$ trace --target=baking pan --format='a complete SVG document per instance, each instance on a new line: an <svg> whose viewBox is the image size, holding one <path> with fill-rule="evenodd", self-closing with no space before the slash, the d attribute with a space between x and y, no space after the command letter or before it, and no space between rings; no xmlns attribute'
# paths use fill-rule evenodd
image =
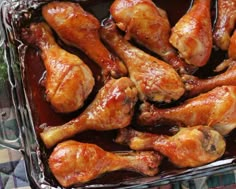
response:
<svg viewBox="0 0 236 189"><path fill-rule="evenodd" d="M0 5L1 11L1 25L0 29L1 33L1 47L4 53L3 57L7 70L6 86L13 105L17 122L17 127L14 131L18 139L8 140L6 134L4 126L1 128L0 143L5 146L21 151L24 156L27 172L30 183L33 188L63 188L56 180L49 169L47 160L52 150L46 149L39 136L40 127L45 124L61 124L71 119L81 112L77 112L66 115L62 115L54 112L43 98L44 89L40 86L39 81L45 70L39 55L35 49L29 47L21 41L21 29L34 22L42 21L41 7L51 1L41 0L22 0L18 1L10 0L2 0ZM168 161L164 161L160 168L160 172L156 176L148 177L128 171L116 171L111 173L107 173L92 181L74 188L147 188L180 181L188 180L200 177L218 174L235 169L235 140L236 132L232 131L226 138L227 147L225 153L221 159L206 165L199 167L187 169L180 169L173 166ZM77 134L73 139L97 144L109 151L123 151L128 149L116 145L113 141L115 135L115 131L108 131L100 133L93 131L87 131L77 136ZM182 0L177 3L171 1L161 0L154 2L159 6L167 11L172 25L188 10L193 2ZM78 0L73 2L80 3L82 7L96 16L101 21L109 16L109 7L113 1L107 0L96 1L90 0ZM58 39L58 43L65 49L78 55L83 58L86 63L91 64L91 61L82 53L76 49L66 45ZM212 61L218 63L224 58L225 54L214 49ZM204 73L212 68L204 68L198 72ZM98 69L95 65L94 70Z"/></svg>

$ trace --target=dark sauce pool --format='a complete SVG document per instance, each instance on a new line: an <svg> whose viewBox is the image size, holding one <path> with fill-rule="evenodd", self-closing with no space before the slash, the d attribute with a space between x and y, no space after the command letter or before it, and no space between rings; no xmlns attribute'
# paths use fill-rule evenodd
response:
<svg viewBox="0 0 236 189"><path fill-rule="evenodd" d="M93 72L96 80L96 84L92 93L86 101L85 106L80 110L70 114L60 114L55 112L48 102L45 101L45 89L40 83L45 72L45 69L38 50L32 47L28 47L26 51L23 64L24 64L24 76L23 78L32 113L34 125L37 133L41 131L40 126L44 124L52 126L56 125L60 125L78 116L93 99L102 85L100 70L101 69L85 55L77 49L66 45L55 35L56 40L61 47L79 56L83 61L87 63ZM119 145L113 142L117 132L115 131L98 132L94 131L86 131L75 136L72 138L81 142L94 143L108 151L126 151L130 148ZM172 1L164 0L153 1L161 8L167 11L170 22L172 26L184 15L191 5L193 1L187 0ZM109 0L100 0L99 3L96 1L88 0L79 2L83 8L97 17L101 21L104 19L109 17L109 7L113 1ZM134 178L140 178L144 176L133 172L125 171L116 171L102 176L90 182L89 184L107 184L118 183L127 179ZM215 49L213 49L211 58L206 66L198 70L196 73L199 77L207 77L213 74L212 70L225 58L226 53ZM56 186L58 184L52 175L47 164L47 160L52 150L46 150L39 136L38 138L40 145L42 157L45 167L45 173L47 181ZM234 148L236 134L232 132L231 136L226 137L227 143L227 149L223 158L231 157L236 155ZM22 23L20 28L27 27L31 22L43 21L40 10L40 5L36 10L32 10L30 18ZM153 132L167 134L172 134L173 126L175 127L175 125L169 124L164 124L157 127L147 128L148 132ZM160 174L169 172L177 169L165 159L160 167ZM214 5L212 5L212 24L214 24L214 18L215 12ZM137 128L138 122L137 124L134 120L131 126L137 129L144 130L143 128Z"/></svg>

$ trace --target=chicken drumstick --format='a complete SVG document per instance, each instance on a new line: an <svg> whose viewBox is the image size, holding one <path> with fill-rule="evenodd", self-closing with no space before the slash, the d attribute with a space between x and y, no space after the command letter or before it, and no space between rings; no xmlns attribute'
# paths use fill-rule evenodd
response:
<svg viewBox="0 0 236 189"><path fill-rule="evenodd" d="M185 83L186 93L187 96L190 97L195 96L201 93L209 91L217 87L225 85L236 85L236 60L228 59L219 64L221 65L219 66L224 66L222 67L228 66L228 69L224 72L215 76L205 79L201 79L195 76L188 75L184 75L182 78Z"/></svg>
<svg viewBox="0 0 236 189"><path fill-rule="evenodd" d="M231 38L230 37L230 42L228 50L228 54L229 58L234 59L232 60L236 60L236 30L235 30Z"/></svg>
<svg viewBox="0 0 236 189"><path fill-rule="evenodd" d="M158 171L158 167L161 161L161 156L157 153L152 151L140 152L113 153L105 151L96 145L92 144L84 143L77 142L77 141L70 140L61 143L57 145L50 156L49 161L49 166L52 172L58 181L62 186L66 187L70 186L74 184L82 184L96 178L97 177L104 173L118 170L122 169L129 170L141 173L150 176L154 176Z"/></svg>
<svg viewBox="0 0 236 189"><path fill-rule="evenodd" d="M40 48L41 52L41 56L46 69L46 80L45 78L44 83L46 90L46 100L49 101L54 108L57 112L66 113L74 111L81 107L88 96L91 92L93 88L95 82L91 71L87 65L78 57L62 49L55 41L51 30L46 23L40 22L42 23L37 23L31 24L30 28L25 29L22 34L23 39L27 42Z"/></svg>
<svg viewBox="0 0 236 189"><path fill-rule="evenodd" d="M150 0L115 0L111 6L110 11L112 17L115 21L117 26L122 30L126 32L125 38L128 39L131 37L144 46L162 57L164 61L169 63L180 73L184 72L188 69L188 65L184 61L178 57L177 53L173 47L169 42L170 32L171 28L166 12L158 7Z"/></svg>
<svg viewBox="0 0 236 189"><path fill-rule="evenodd" d="M82 9L82 8L78 3L54 1L46 5L42 8L42 12L43 16L48 23L56 32L65 43L76 47L80 49L92 59L96 63L102 68L105 79L111 75L116 78L126 75L127 71L123 63L116 57L109 52L105 47L100 40L99 34L100 22L94 16L87 12Z"/></svg>
<svg viewBox="0 0 236 189"><path fill-rule="evenodd" d="M185 124L183 125L188 126L205 125L213 127L217 130L223 135L226 135L236 127L236 86L224 86L220 87L217 87L210 91L193 98L187 100L182 104L178 106L167 108L157 108L152 105L147 104L140 105L141 113L139 116L139 123L143 125L154 125L160 121L164 119L171 120L177 123Z"/></svg>
<svg viewBox="0 0 236 189"><path fill-rule="evenodd" d="M170 38L170 42L174 47L178 49L181 56L186 62L192 65L199 67L204 66L207 62L211 54L212 46L212 36L211 21L210 10L211 0L194 0L194 4L190 9L176 24L172 29L171 37Z"/></svg>
<svg viewBox="0 0 236 189"><path fill-rule="evenodd" d="M137 91L133 83L128 77L123 77L119 79L111 79L100 89L93 102L86 108L84 112L77 117L61 126L47 127L40 134L43 141L47 148L49 148L53 146L57 143L76 134L85 130L97 130L102 131L109 130L126 127L130 124L133 115L134 109L137 99Z"/></svg>
<svg viewBox="0 0 236 189"><path fill-rule="evenodd" d="M183 83L180 77L174 69L168 64L154 57L135 47L125 40L122 35L119 34L115 24L112 20L107 20L101 30L101 35L103 39L117 54L124 62L128 68L129 74L131 79L135 84L139 93L139 98L144 101L148 99L148 100L160 102L169 102L172 100L176 100L180 98L184 92L184 88Z"/></svg>
<svg viewBox="0 0 236 189"><path fill-rule="evenodd" d="M228 50L228 49L230 42L231 34L235 26L236 20L236 0L219 0L216 2L218 2L217 6L218 12L216 24L213 33L213 38L215 45L219 47L222 50Z"/></svg>
<svg viewBox="0 0 236 189"><path fill-rule="evenodd" d="M223 137L216 131L209 127L205 126L193 126L195 127L184 128L180 128L180 131L176 134L172 136L162 135L157 134L147 133L136 131L130 128L126 128L120 129L120 132L117 137L116 140L117 143L128 144L131 149L136 150L154 150L159 152L163 155L168 157L170 161L178 167L195 167L203 165L214 161L219 158L224 154L226 145Z"/></svg>

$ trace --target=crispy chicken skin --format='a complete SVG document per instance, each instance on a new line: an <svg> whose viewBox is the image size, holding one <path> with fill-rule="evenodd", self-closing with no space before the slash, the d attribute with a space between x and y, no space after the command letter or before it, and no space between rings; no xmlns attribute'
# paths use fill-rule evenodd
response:
<svg viewBox="0 0 236 189"><path fill-rule="evenodd" d="M171 27L167 15L165 11L158 7L150 0L115 0L110 8L110 12L118 27L122 30L126 32L125 38L128 39L133 38L139 43L157 54L163 58L163 60L169 63L179 72L185 72L188 67L186 63L179 57L176 51L173 47L169 42Z"/></svg>
<svg viewBox="0 0 236 189"><path fill-rule="evenodd" d="M210 10L211 0L194 0L194 4L190 9L176 24L172 29L172 32L169 40L172 45L177 48L182 58L188 63L195 66L200 67L205 65L209 59L212 49L212 32L211 21Z"/></svg>
<svg viewBox="0 0 236 189"><path fill-rule="evenodd" d="M26 42L30 44L38 47L41 51L41 56L46 69L46 78L44 83L46 90L46 100L49 101L55 110L55 111L63 113L68 113L76 110L83 106L84 102L92 90L95 82L91 71L87 65L78 57L62 49L55 41L53 37L52 31L46 23L40 22L42 23L34 23L29 26L31 27L26 29L22 32L22 36Z"/></svg>
<svg viewBox="0 0 236 189"><path fill-rule="evenodd" d="M96 63L102 68L105 79L111 75L115 78L127 75L127 72L126 68L121 61L107 50L100 40L99 34L100 24L99 20L89 13L82 9L82 8L78 3L66 2L53 1L42 8L42 12L43 16L48 23L56 32L65 43L72 46L76 47L82 51Z"/></svg>
<svg viewBox="0 0 236 189"><path fill-rule="evenodd" d="M228 54L229 58L236 60L236 30L235 30L231 38L230 37L230 42L228 50Z"/></svg>
<svg viewBox="0 0 236 189"><path fill-rule="evenodd" d="M49 148L53 146L60 141L61 141L85 130L97 130L102 131L116 129L125 127L129 125L132 119L134 111L134 107L136 103L137 99L137 91L133 83L130 79L126 77L121 77L123 78L109 80L99 91L94 100L79 116L61 126L47 127L40 134L43 141L47 148Z"/></svg>
<svg viewBox="0 0 236 189"><path fill-rule="evenodd" d="M214 44L222 50L228 50L228 49L230 42L231 35L235 27L236 19L236 0L218 0L217 3L218 14L217 17L216 24L213 31L213 36Z"/></svg>
<svg viewBox="0 0 236 189"><path fill-rule="evenodd" d="M236 126L236 86L224 86L220 87L217 87L210 91L193 98L187 100L181 104L181 105L169 108L157 108L153 105L147 104L143 104L140 109L141 113L139 116L139 123L143 125L151 125L153 126L161 120L165 119L174 121L174 122L183 124L186 126L207 125L213 127L223 135L225 135L232 131Z"/></svg>
<svg viewBox="0 0 236 189"><path fill-rule="evenodd" d="M166 157L175 165L182 168L187 167L195 167L203 165L214 161L220 158L224 154L225 150L226 144L223 137L218 132L211 128L206 126L193 126L195 127L180 128L179 132L172 136L163 135L141 132L134 130L130 128L125 128L121 129L116 139L116 143L127 144L132 150L154 150L159 152Z"/></svg>
<svg viewBox="0 0 236 189"><path fill-rule="evenodd" d="M215 87L219 87L225 85L236 85L236 60L228 59L226 60L224 60L218 67L218 68L223 67L228 67L227 70L215 76L210 77L205 79L201 79L195 76L189 75L184 75L182 78L185 83L186 92L186 96L190 97L197 96L197 95L211 90L215 88Z"/></svg>
<svg viewBox="0 0 236 189"><path fill-rule="evenodd" d="M139 97L141 101L149 100L157 102L168 102L179 99L183 94L185 90L183 83L180 77L176 71L168 64L148 54L132 45L120 35L115 24L112 20L107 20L104 24L101 30L101 34L102 38L117 54L124 62L128 69L129 75L131 79L135 84L139 93Z"/></svg>
<svg viewBox="0 0 236 189"><path fill-rule="evenodd" d="M49 161L49 166L52 172L58 181L62 186L67 187L76 184L82 184L96 178L97 177L104 173L118 170L123 169L138 172L145 175L152 176L158 173L158 168L161 161L161 157L158 153L151 151L139 152L113 153L105 151L101 148L94 144L76 142L78 141L68 140L57 145L50 156Z"/></svg>

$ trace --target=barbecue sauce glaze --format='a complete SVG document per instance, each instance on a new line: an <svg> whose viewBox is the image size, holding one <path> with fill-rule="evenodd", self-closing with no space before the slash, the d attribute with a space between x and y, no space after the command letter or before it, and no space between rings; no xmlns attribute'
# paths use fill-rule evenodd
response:
<svg viewBox="0 0 236 189"><path fill-rule="evenodd" d="M45 69L38 50L32 47L28 47L26 51L23 64L24 64L24 82L31 109L36 132L41 132L42 125L50 125L48 126L60 125L78 116L94 98L97 92L103 84L100 72L101 72L100 68L79 50L64 44L55 34L55 37L59 45L70 52L79 56L91 69L94 75L96 82L96 84L91 94L87 100L83 108L75 112L68 114L62 114L56 113L50 105L45 99L45 90L41 83L45 73ZM116 135L116 130L112 131L101 132L93 131L86 131L75 136L73 139L77 140L81 142L94 143L108 151L126 151L130 149L128 147L119 145L113 142ZM163 9L167 12L170 23L173 26L187 11L193 2L189 0L170 1L164 0L154 0L157 6ZM109 0L102 0L98 1L87 0L80 3L83 8L97 17L102 23L102 20L109 17L109 7L113 1ZM117 183L132 178L142 178L143 176L139 174L127 171L118 171L106 174L90 182L89 184L108 184ZM223 52L214 48L210 59L209 60L207 65L199 69L195 74L196 75L203 78L208 77L214 74L213 70L217 64L226 58L226 52ZM137 129L145 131L167 134L172 134L177 130L178 130L176 126L170 123L164 123L155 127L149 128L144 128L138 127L138 123L134 121L130 125ZM52 150L47 150L44 146L39 137L38 137L40 144L42 159L44 163L46 179L53 185L57 185L57 183L48 169L47 160ZM236 155L234 148L235 144L234 137L235 139L235 131L230 136L226 137L227 147L226 152L223 158L227 157L231 157ZM173 172L176 168L168 162L168 160L164 159L160 168L160 174L165 175L169 171ZM28 23L40 20L44 20L42 19L40 7L32 15L32 19ZM215 6L213 3L212 8L212 25L214 25L215 15Z"/></svg>

